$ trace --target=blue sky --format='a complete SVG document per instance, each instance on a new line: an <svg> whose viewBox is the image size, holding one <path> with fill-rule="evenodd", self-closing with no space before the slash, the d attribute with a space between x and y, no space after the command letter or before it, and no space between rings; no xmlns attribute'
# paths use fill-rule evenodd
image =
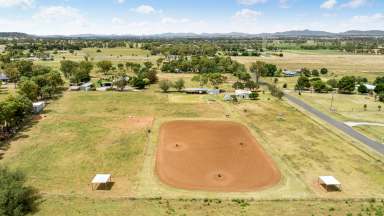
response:
<svg viewBox="0 0 384 216"><path fill-rule="evenodd" d="M353 29L362 30L378 29L384 31L384 0L145 0L95 0L91 1L79 0L0 0L0 31L17 31L40 35L61 34L67 35L92 33L97 34L134 34L138 35L171 32L219 33L230 32L237 32L254 33L309 29L314 30L323 30L333 32L339 32Z"/></svg>

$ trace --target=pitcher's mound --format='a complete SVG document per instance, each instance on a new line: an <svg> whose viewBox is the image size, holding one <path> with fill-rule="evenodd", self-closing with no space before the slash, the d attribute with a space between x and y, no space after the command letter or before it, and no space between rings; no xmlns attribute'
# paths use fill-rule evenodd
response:
<svg viewBox="0 0 384 216"><path fill-rule="evenodd" d="M198 190L230 192L238 192L253 191L272 186L278 183L280 179L280 173L273 162L262 149L246 127L238 123L222 121L174 121L163 124L160 130L159 146L156 165L156 171L161 180L165 183L176 188Z"/></svg>

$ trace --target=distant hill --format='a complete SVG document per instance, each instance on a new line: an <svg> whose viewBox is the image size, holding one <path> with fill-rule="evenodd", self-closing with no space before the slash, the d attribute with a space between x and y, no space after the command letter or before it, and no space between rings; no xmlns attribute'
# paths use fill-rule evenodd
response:
<svg viewBox="0 0 384 216"><path fill-rule="evenodd" d="M256 38L265 37L274 38L285 37L310 38L319 37L332 38L355 37L384 37L384 31L380 30L361 31L355 30L348 31L339 33L334 33L323 31L301 30L293 30L295 31L290 31L271 33L251 34L238 32L224 33L203 33L199 34L193 33L168 33L148 35L105 35L89 34L67 35L58 35L38 36L15 32L6 32L0 33L0 38L65 38L72 39L70 38L91 39L129 39L133 38L150 39L165 39L188 38Z"/></svg>
<svg viewBox="0 0 384 216"><path fill-rule="evenodd" d="M34 36L25 33L15 32L0 32L0 38L31 38Z"/></svg>

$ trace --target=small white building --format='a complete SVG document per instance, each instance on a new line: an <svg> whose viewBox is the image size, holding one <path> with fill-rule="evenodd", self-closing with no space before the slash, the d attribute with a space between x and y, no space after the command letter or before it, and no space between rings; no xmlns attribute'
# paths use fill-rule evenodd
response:
<svg viewBox="0 0 384 216"><path fill-rule="evenodd" d="M376 86L369 84L364 84L367 88L369 91L374 91L376 87Z"/></svg>
<svg viewBox="0 0 384 216"><path fill-rule="evenodd" d="M287 77L295 77L297 74L298 73L294 71L284 70L283 73L284 76Z"/></svg>
<svg viewBox="0 0 384 216"><path fill-rule="evenodd" d="M89 83L85 83L80 86L80 90L87 91L93 90L92 89L94 86L92 82L87 82Z"/></svg>
<svg viewBox="0 0 384 216"><path fill-rule="evenodd" d="M37 102L33 103L33 112L34 114L38 114L42 112L43 111L45 107L45 102L43 101L39 101L41 102Z"/></svg>
<svg viewBox="0 0 384 216"><path fill-rule="evenodd" d="M235 93L236 97L238 97L240 99L249 99L249 96L252 92L248 90L236 90Z"/></svg>
<svg viewBox="0 0 384 216"><path fill-rule="evenodd" d="M340 191L342 190L341 184L335 177L331 176L319 176L318 181L319 184L324 186L327 191L331 188L334 188Z"/></svg>

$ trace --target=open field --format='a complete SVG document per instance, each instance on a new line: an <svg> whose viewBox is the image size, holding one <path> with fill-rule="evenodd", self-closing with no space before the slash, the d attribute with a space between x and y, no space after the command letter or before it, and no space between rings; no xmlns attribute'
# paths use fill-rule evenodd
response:
<svg viewBox="0 0 384 216"><path fill-rule="evenodd" d="M284 57L278 57L274 56L268 57L234 57L234 59L239 61L244 64L249 65L253 62L258 61L263 61L275 64L281 68L286 69L292 70L296 70L301 68L306 67L310 69L319 69L323 67L328 68L331 74L333 73L338 76L351 75L366 76L369 80L373 80L378 76L384 75L384 56L362 55L351 55L319 54L310 54L312 55L297 53L290 53L284 53Z"/></svg>

